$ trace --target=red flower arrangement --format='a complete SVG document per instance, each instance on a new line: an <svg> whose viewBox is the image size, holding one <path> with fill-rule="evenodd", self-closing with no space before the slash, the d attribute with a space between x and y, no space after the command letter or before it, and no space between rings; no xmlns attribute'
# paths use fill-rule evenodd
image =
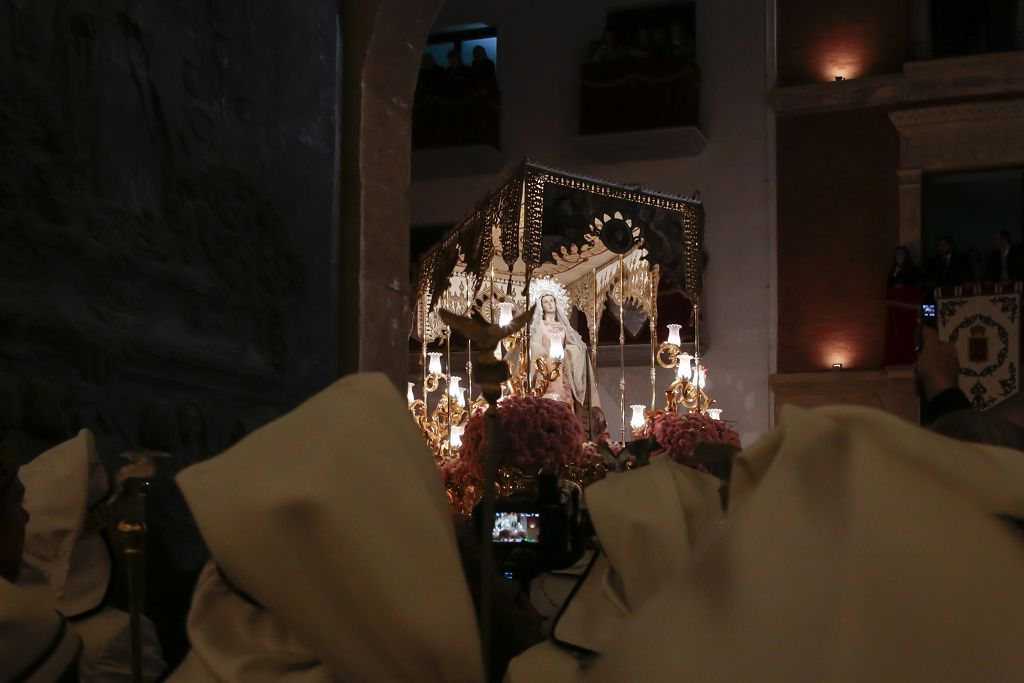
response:
<svg viewBox="0 0 1024 683"><path fill-rule="evenodd" d="M497 407L500 433L504 450L499 466L517 468L525 474L535 474L541 471L556 471L563 465L583 465L585 458L582 446L584 435L576 417L565 402L543 398L528 396L507 398L500 401ZM483 410L471 415L466 425L458 458L445 465L445 474L468 474L479 480L483 479L484 437L486 429L486 418Z"/></svg>
<svg viewBox="0 0 1024 683"><path fill-rule="evenodd" d="M742 447L738 434L723 421L715 420L700 414L691 413L669 412L656 417L649 429L661 450L659 454L666 454L678 463L704 470L694 458L697 442L706 442L725 445L738 449Z"/></svg>

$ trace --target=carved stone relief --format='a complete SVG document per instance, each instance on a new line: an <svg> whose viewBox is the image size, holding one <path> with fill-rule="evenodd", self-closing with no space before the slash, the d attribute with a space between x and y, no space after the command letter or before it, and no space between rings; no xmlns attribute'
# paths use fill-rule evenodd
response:
<svg viewBox="0 0 1024 683"><path fill-rule="evenodd" d="M114 469L118 454L154 438L174 446L176 464L185 465L224 449L242 422L251 430L330 381L336 373L336 293L332 261L336 118L335 99L322 96L336 89L336 2L318 0L299 10L269 0L235 3L224 0L143 0L125 4L100 0L8 0L0 4L0 407L4 426L15 431L29 458L61 434L85 426L95 430L105 463ZM165 422L167 436L157 438L147 420ZM153 405L166 405L164 418L152 420Z"/></svg>

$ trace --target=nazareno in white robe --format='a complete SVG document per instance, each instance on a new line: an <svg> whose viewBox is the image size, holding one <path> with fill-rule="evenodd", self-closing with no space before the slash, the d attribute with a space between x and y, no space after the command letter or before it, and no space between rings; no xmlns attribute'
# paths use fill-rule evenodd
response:
<svg viewBox="0 0 1024 683"><path fill-rule="evenodd" d="M483 680L480 646L472 602L459 559L450 514L436 464L403 399L384 375L362 374L341 379L284 416L260 428L217 457L183 470L177 479L213 556L196 588L188 624L192 651L168 680L174 682L235 681L260 682L407 681L469 683Z"/></svg>
<svg viewBox="0 0 1024 683"><path fill-rule="evenodd" d="M131 680L131 638L128 613L105 604L114 559L108 546L99 534L85 529L87 510L106 498L109 488L107 476L98 458L92 432L83 429L74 437L41 454L19 471L25 489L24 507L30 513L22 566L17 585L35 595L40 604L49 605L67 618L82 641L79 669L80 680L98 683L112 683ZM144 616L141 621L143 674L149 680L157 678L165 669L154 625Z"/></svg>
<svg viewBox="0 0 1024 683"><path fill-rule="evenodd" d="M891 415L869 408L838 406L809 410L785 407L778 428L741 453L733 467L729 512L726 521L668 587L637 611L615 647L604 654L588 672L587 681L661 680L714 681L1018 681L1024 668L1024 590L1024 542L1018 530L1000 517L1024 518L1024 452L962 442L937 435Z"/></svg>

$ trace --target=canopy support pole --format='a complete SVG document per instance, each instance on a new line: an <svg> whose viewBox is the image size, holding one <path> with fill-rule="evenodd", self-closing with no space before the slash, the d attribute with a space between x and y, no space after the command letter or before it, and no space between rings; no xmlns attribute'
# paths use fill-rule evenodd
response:
<svg viewBox="0 0 1024 683"><path fill-rule="evenodd" d="M624 259L620 253L619 258L619 322L620 380L619 384L620 392L620 441L625 443L626 439L625 396L626 381L625 376L625 356L624 349L625 345L624 322L624 303L626 295L625 289L626 285L624 274Z"/></svg>

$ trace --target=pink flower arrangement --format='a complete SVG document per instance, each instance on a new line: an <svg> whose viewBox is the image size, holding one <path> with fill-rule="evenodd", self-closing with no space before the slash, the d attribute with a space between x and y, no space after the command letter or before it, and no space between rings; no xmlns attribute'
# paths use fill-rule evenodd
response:
<svg viewBox="0 0 1024 683"><path fill-rule="evenodd" d="M624 443L612 441L609 432L605 431L601 436L599 436L596 444L592 442L586 442L594 447L596 452L596 446L601 444L605 444L613 454L618 455L624 447Z"/></svg>
<svg viewBox="0 0 1024 683"><path fill-rule="evenodd" d="M499 466L518 468L528 475L542 471L557 471L562 464L582 465L586 460L582 446L584 436L576 417L565 402L529 396L506 398L499 402L497 408L503 452ZM471 416L466 425L458 460L462 464L450 466L479 479L483 479L484 438L486 427L486 414L481 411Z"/></svg>
<svg viewBox="0 0 1024 683"><path fill-rule="evenodd" d="M653 436L664 453L679 463L700 468L694 458L695 449L698 442L707 442L741 448L741 443L738 434L723 421L714 420L703 415L677 412L670 412L658 416L653 422L651 430Z"/></svg>

